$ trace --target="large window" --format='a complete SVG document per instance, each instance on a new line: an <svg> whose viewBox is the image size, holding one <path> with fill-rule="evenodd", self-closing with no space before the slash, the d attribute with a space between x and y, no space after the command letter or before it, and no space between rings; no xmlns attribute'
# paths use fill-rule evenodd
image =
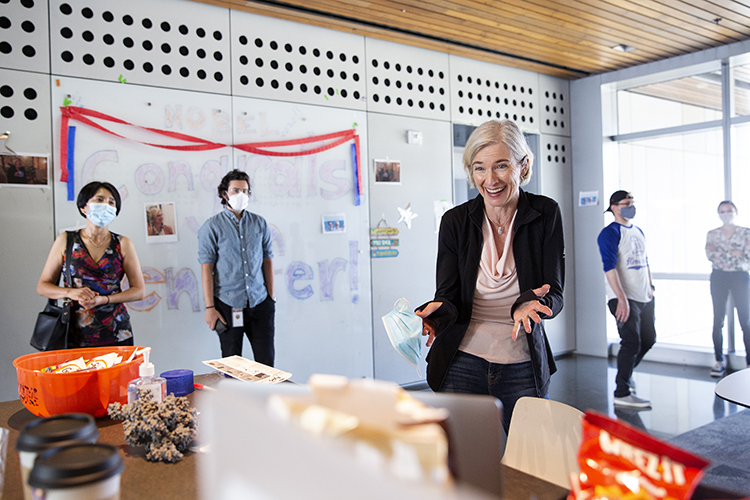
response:
<svg viewBox="0 0 750 500"><path fill-rule="evenodd" d="M655 130L720 120L722 116L721 79L720 73L713 72L630 88L617 92L617 121L619 134L628 134L650 130Z"/></svg>
<svg viewBox="0 0 750 500"><path fill-rule="evenodd" d="M750 200L750 168L739 167L732 176L726 176L724 133L722 118L722 80L720 71L618 90L616 152L606 155L605 196L617 189L626 189L632 192L636 201L637 213L634 223L643 229L648 242L649 261L656 287L656 326L660 343L711 350L713 313L709 285L711 266L705 254L706 233L722 224L717 215L717 206L731 192L737 200ZM732 160L735 165L750 166L750 126L738 127L733 132ZM612 342L620 341L614 320L609 318L608 336ZM750 216L750 201L746 210Z"/></svg>
<svg viewBox="0 0 750 500"><path fill-rule="evenodd" d="M720 130L704 131L619 143L619 176L615 181L619 183L606 193L622 188L632 192L636 202L637 214L633 222L645 232L648 243L649 262L657 288L656 313L659 342L700 347L711 347L712 311L708 279L711 268L705 254L706 231L721 225L716 213L716 206L724 197L724 187L722 135ZM619 341L616 325L611 320L608 335L612 341Z"/></svg>

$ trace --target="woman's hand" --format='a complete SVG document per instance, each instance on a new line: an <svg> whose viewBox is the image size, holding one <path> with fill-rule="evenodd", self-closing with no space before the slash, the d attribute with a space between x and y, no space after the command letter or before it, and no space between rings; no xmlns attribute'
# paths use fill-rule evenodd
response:
<svg viewBox="0 0 750 500"><path fill-rule="evenodd" d="M434 322L428 319L430 315L442 306L442 302L431 302L423 309L414 313L423 320L423 329L422 336L428 336L425 346L429 347L433 344L436 334L436 326Z"/></svg>
<svg viewBox="0 0 750 500"><path fill-rule="evenodd" d="M540 313L547 315L552 315L552 310L548 307L543 305L538 301L534 300L527 303L515 310L513 315L514 325L512 336L513 340L516 340L522 325L526 333L531 333L531 322L540 323L541 321ZM538 298L542 298L550 291L550 285L546 284L541 287L533 291Z"/></svg>
<svg viewBox="0 0 750 500"><path fill-rule="evenodd" d="M92 299L80 300L78 301L81 306L84 310L88 310L98 306L105 305L110 301L106 296L99 295L95 295Z"/></svg>
<svg viewBox="0 0 750 500"><path fill-rule="evenodd" d="M89 309L95 306L97 304L93 304L95 298L98 297L98 294L92 290L88 288L84 287L84 288L66 288L66 296L72 300L77 302L85 309Z"/></svg>

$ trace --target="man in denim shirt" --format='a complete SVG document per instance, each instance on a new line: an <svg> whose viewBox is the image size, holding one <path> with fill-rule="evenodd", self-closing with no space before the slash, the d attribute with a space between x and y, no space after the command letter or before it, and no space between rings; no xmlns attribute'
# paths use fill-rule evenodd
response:
<svg viewBox="0 0 750 500"><path fill-rule="evenodd" d="M209 328L218 332L223 356L242 355L243 334L247 335L253 351L255 361L270 366L274 366L274 322L275 306L271 238L267 222L263 217L245 210L248 204L250 192L249 177L244 171L234 170L224 176L218 187L218 194L225 209L207 220L198 232L200 262L204 297L206 305L205 320Z"/></svg>

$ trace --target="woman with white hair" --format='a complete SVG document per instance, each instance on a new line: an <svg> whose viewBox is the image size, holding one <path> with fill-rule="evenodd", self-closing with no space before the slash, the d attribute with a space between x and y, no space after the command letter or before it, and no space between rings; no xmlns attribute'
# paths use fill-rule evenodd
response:
<svg viewBox="0 0 750 500"><path fill-rule="evenodd" d="M162 210L157 206L152 206L147 211L148 236L165 235L169 235L173 234L173 229L168 225L164 225L164 218Z"/></svg>
<svg viewBox="0 0 750 500"><path fill-rule="evenodd" d="M555 317L563 308L564 260L564 243L561 213L555 200L521 190L532 174L533 155L521 131L513 121L487 121L474 131L467 142L463 158L465 171L471 185L480 191L477 197L446 212L441 221L438 246L436 291L433 301L420 307L417 313L423 320L423 335L428 335L427 382L434 391L493 395L503 402L503 424L507 433L514 404L522 396L548 397L550 379L556 368L542 320Z"/></svg>

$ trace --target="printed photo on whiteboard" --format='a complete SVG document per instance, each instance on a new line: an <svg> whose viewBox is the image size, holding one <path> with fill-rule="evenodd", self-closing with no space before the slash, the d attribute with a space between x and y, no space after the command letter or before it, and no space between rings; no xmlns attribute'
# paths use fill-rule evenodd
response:
<svg viewBox="0 0 750 500"><path fill-rule="evenodd" d="M174 242L178 241L176 226L175 204L172 202L163 202L159 203L145 203L146 238L148 243L157 243Z"/></svg>
<svg viewBox="0 0 750 500"><path fill-rule="evenodd" d="M4 185L23 186L31 186L48 185L48 158L43 156L5 155L0 155L0 184Z"/></svg>
<svg viewBox="0 0 750 500"><path fill-rule="evenodd" d="M598 191L579 191L579 206L595 206L599 204L598 195Z"/></svg>
<svg viewBox="0 0 750 500"><path fill-rule="evenodd" d="M346 227L345 222L346 214L322 215L323 232L324 234L341 233L346 233Z"/></svg>
<svg viewBox="0 0 750 500"><path fill-rule="evenodd" d="M380 183L385 183L400 184L401 181L400 176L401 165L400 161L388 160L374 160L375 170L375 182Z"/></svg>

